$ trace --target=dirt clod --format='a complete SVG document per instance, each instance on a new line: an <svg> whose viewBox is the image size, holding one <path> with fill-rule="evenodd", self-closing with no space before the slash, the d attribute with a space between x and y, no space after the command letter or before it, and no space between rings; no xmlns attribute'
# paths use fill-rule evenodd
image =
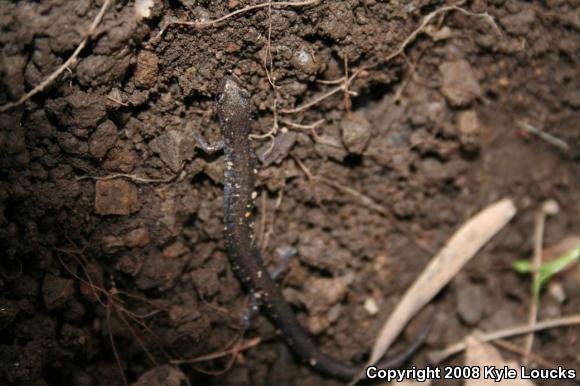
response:
<svg viewBox="0 0 580 386"><path fill-rule="evenodd" d="M462 112L458 115L457 124L457 128L459 135L459 139L462 147L465 151L470 152L476 151L480 146L482 132L482 128L475 111L471 110Z"/></svg>
<svg viewBox="0 0 580 386"><path fill-rule="evenodd" d="M482 90L478 80L474 74L470 64L465 60L458 60L451 62L445 62L440 65L439 69L442 75L442 82L441 91L451 106L464 106L468 105L475 99L482 95Z"/></svg>
<svg viewBox="0 0 580 386"><path fill-rule="evenodd" d="M43 281L42 289L43 299L46 306L49 310L54 310L62 307L72 298L74 291L74 281L70 279L65 279L48 274Z"/></svg>
<svg viewBox="0 0 580 386"><path fill-rule="evenodd" d="M113 122L108 120L99 125L95 131L91 136L89 140L89 150L92 156L96 158L101 158L114 146L117 139L117 128Z"/></svg>
<svg viewBox="0 0 580 386"><path fill-rule="evenodd" d="M97 181L95 185L95 213L102 215L117 215L124 216L135 212L139 210L141 205L139 201L139 195L136 186L130 182L120 179L108 180Z"/></svg>
<svg viewBox="0 0 580 386"><path fill-rule="evenodd" d="M156 367L144 373L136 382L131 385L135 386L182 386L187 385L187 379L184 373L177 368L167 365Z"/></svg>
<svg viewBox="0 0 580 386"><path fill-rule="evenodd" d="M130 248L141 248L149 244L151 241L150 233L146 227L140 227L130 231L124 235L123 239L126 246Z"/></svg>
<svg viewBox="0 0 580 386"><path fill-rule="evenodd" d="M142 51L137 57L137 64L135 72L135 82L137 86L141 88L146 89L150 88L154 86L158 76L159 59L155 53L148 51Z"/></svg>

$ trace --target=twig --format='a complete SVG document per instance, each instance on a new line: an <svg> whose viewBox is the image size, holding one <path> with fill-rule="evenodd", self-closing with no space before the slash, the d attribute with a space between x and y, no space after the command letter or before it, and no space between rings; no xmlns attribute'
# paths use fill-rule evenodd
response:
<svg viewBox="0 0 580 386"><path fill-rule="evenodd" d="M531 134L564 151L569 151L570 147L567 142L555 136L537 128L523 121L519 121L518 124L522 129Z"/></svg>
<svg viewBox="0 0 580 386"><path fill-rule="evenodd" d="M191 27L199 30L215 26L228 19L253 10L268 7L299 7L311 5L316 5L320 3L320 0L307 0L305 1L298 1L294 2L290 1L270 2L249 6L239 9L217 19L201 21L172 21L170 22L162 28L153 40L155 41L159 39L170 26L177 25L182 25Z"/></svg>
<svg viewBox="0 0 580 386"><path fill-rule="evenodd" d="M76 180L84 180L89 179L101 181L105 181L120 178L126 178L132 181L140 183L165 183L170 182L176 179L180 175L183 170L184 164L182 164L181 168L172 176L166 178L158 179L153 179L142 177L136 175L121 173L117 173L109 175L103 176L84 176L76 177Z"/></svg>
<svg viewBox="0 0 580 386"><path fill-rule="evenodd" d="M539 270L542 263L542 259L543 241L545 225L547 215L556 213L558 208L553 200L548 200L542 204L541 208L537 212L535 217L534 240L534 245L532 261L533 274L531 287L532 291L532 300L529 311L528 324L531 326L535 325L537 319L539 300L539 286L540 274ZM534 334L530 333L526 337L523 350L524 351L524 355L522 359L522 364L527 365L533 345L534 338Z"/></svg>
<svg viewBox="0 0 580 386"><path fill-rule="evenodd" d="M524 351L520 347L505 340L500 339L493 342L493 344L505 350L521 355L525 355ZM530 358L534 360L538 364L545 367L550 368L557 368L557 365L547 360L543 357L532 352L528 354Z"/></svg>
<svg viewBox="0 0 580 386"><path fill-rule="evenodd" d="M244 351L253 347L257 346L262 341L261 337L257 337L248 341L235 346L232 348L220 352L204 355L190 359L172 360L169 362L174 365L193 363L198 363L221 358L230 355L235 354L241 351Z"/></svg>
<svg viewBox="0 0 580 386"><path fill-rule="evenodd" d="M488 342L509 337L525 334L535 331L539 331L553 328L580 324L580 314L577 314L569 316L541 321L532 326L526 325L528 324L508 328L491 332L478 334L478 338L483 342ZM447 358L466 349L465 339L442 350L434 352L429 354L430 362L434 364L438 364Z"/></svg>
<svg viewBox="0 0 580 386"><path fill-rule="evenodd" d="M330 85L343 83L345 80L345 76L341 77L341 78L333 80L316 80L316 83L322 84L326 84Z"/></svg>
<svg viewBox="0 0 580 386"><path fill-rule="evenodd" d="M75 63L80 53L86 46L91 36L95 31L97 27L100 23L112 0L105 0L99 12L81 41L73 53L57 70L52 73L42 82L16 101L8 103L0 107L0 113L8 110L20 105L38 93L42 91L59 77L65 70L69 70Z"/></svg>

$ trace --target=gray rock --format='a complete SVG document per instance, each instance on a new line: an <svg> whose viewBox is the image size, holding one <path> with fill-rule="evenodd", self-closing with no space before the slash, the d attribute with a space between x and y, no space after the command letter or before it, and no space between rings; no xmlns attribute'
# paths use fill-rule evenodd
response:
<svg viewBox="0 0 580 386"><path fill-rule="evenodd" d="M481 286L467 283L466 283L456 290L457 304L457 311L461 319L468 325L476 325L482 318L484 313L486 298L485 292Z"/></svg>
<svg viewBox="0 0 580 386"><path fill-rule="evenodd" d="M177 130L170 130L150 142L149 146L154 152L158 154L164 163L175 172L179 170L182 164L186 159L190 159L195 149L195 142L193 138Z"/></svg>

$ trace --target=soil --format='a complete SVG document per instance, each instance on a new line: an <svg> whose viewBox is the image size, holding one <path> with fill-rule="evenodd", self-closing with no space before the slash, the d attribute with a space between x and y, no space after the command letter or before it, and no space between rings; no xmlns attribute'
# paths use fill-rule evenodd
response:
<svg viewBox="0 0 580 386"><path fill-rule="evenodd" d="M324 350L352 363L363 363L377 330L433 254L473 214L500 198L511 197L519 208L516 218L488 244L432 303L437 315L426 343L407 365L427 366L426 353L457 341L474 329L491 330L526 322L531 301L530 278L512 270L512 262L532 255L535 214L545 200L556 200L561 211L547 220L544 244L551 245L580 232L580 129L580 98L578 1L570 0L469 0L460 6L471 13L488 13L495 21L459 11L440 12L399 54L389 58L418 27L425 16L451 3L429 0L382 1L325 0L313 5L251 9L205 29L175 25L158 34L171 20L211 20L259 2L252 0L136 1L113 2L80 54L78 62L41 92L19 106L0 114L0 338L0 383L11 385L124 385L182 385L340 384L298 365L263 315L244 328L247 297L231 270L224 250L222 216L222 156L203 154L189 133L196 131L212 142L220 137L214 110L214 91L223 75L234 72L247 86L255 108L254 133L269 133L276 109L279 127L272 137L254 139L260 158L256 223L258 243L271 266L293 254L283 287L302 321ZM0 2L1 60L0 105L16 100L48 76L73 53L104 2L47 0L41 1ZM551 363L580 371L580 331L576 326L537 332L533 352ZM551 283L553 290L542 292L539 319L580 312L580 274L568 274ZM179 365L172 361L225 351L244 333L246 340L261 336L262 342L236 356ZM353 95L340 91L296 113L283 112L299 107L337 86L323 82L342 78L346 65L350 75L363 68L348 86ZM567 151L524 130L522 121L566 142ZM412 324L394 347L399 350L411 341L421 323ZM309 179L305 171L361 193L356 197L320 179ZM462 364L461 355L443 364ZM520 359L516 355L503 351L505 358ZM265 68L277 86L275 94ZM300 128L324 120L316 128Z"/></svg>

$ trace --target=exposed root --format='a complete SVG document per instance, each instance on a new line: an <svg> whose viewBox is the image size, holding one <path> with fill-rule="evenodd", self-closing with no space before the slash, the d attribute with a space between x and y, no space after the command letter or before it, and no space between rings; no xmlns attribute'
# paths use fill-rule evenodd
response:
<svg viewBox="0 0 580 386"><path fill-rule="evenodd" d="M80 53L86 46L91 37L100 23L104 15L112 2L112 0L105 0L99 12L95 18L79 44L71 56L56 70L52 73L42 82L16 101L8 103L0 107L0 113L7 111L22 104L38 93L42 91L51 84L66 70L70 71L70 68L75 65Z"/></svg>
<svg viewBox="0 0 580 386"><path fill-rule="evenodd" d="M121 291L117 290L113 283L111 290L107 290L94 283L86 267L87 261L82 252L74 250L56 249L57 251L67 255L77 262L83 273L84 278L75 273L63 259L59 257L59 262L68 273L73 277L89 287L94 297L99 304L105 308L105 316L107 327L107 332L115 360L124 384L128 386L128 383L116 343L112 333L111 322L113 312L127 328L151 362L155 365L158 363L134 328L131 325L130 321L141 326L155 338L167 358L171 357L164 349L160 339L143 321L163 311L167 311L147 299ZM155 308L142 316L126 308L123 300L119 296L121 295L138 300Z"/></svg>
<svg viewBox="0 0 580 386"><path fill-rule="evenodd" d="M473 13L460 7L465 2L462 1L455 5L442 7L430 13L423 18L420 24L402 43L397 49L382 60L370 65L363 66L356 71L349 77L346 76L336 81L318 81L324 84L332 84L343 83L338 86L319 96L314 98L313 100L293 109L282 109L278 112L285 114L291 114L300 112L313 106L333 95L341 91L345 91L345 96L351 93L349 86L355 78L363 72L387 63L398 56L403 54L408 45L415 41L418 36L424 32L433 19L442 14L447 13L452 11L456 11L472 17L480 18L490 24L498 34L502 35L501 31L495 22L492 16L487 13Z"/></svg>
<svg viewBox="0 0 580 386"><path fill-rule="evenodd" d="M354 74L347 78L345 77L341 85L336 87L306 103L298 107L291 109L283 109L279 110L279 113L284 114L292 114L296 113L301 112L317 104L331 96L341 91L348 93L353 93L349 89L351 82L359 75L367 69L362 68L354 72Z"/></svg>
<svg viewBox="0 0 580 386"><path fill-rule="evenodd" d="M138 183L166 183L171 182L179 177L183 171L185 163L183 163L178 171L172 176L166 178L158 179L153 179L139 176L131 174L119 173L103 176L84 176L76 177L76 180L84 180L89 179L103 181L116 179L121 178L125 178Z"/></svg>
<svg viewBox="0 0 580 386"><path fill-rule="evenodd" d="M290 1L268 2L245 7L232 12L219 18L211 20L201 21L172 21L165 25L153 39L153 42L158 41L168 28L172 26L179 25L187 26L197 30L214 27L227 20L233 17L258 9L269 7L269 8L274 7L302 7L312 5L316 5L320 3L320 0L308 0L304 1L298 1L294 2Z"/></svg>
<svg viewBox="0 0 580 386"><path fill-rule="evenodd" d="M178 365L181 364L197 363L204 362L221 358L231 355L235 357L239 352L247 350L260 344L263 338L257 337L252 339L245 342L241 342L233 347L229 349L214 353L204 355L189 359L175 360L171 360L170 363Z"/></svg>

